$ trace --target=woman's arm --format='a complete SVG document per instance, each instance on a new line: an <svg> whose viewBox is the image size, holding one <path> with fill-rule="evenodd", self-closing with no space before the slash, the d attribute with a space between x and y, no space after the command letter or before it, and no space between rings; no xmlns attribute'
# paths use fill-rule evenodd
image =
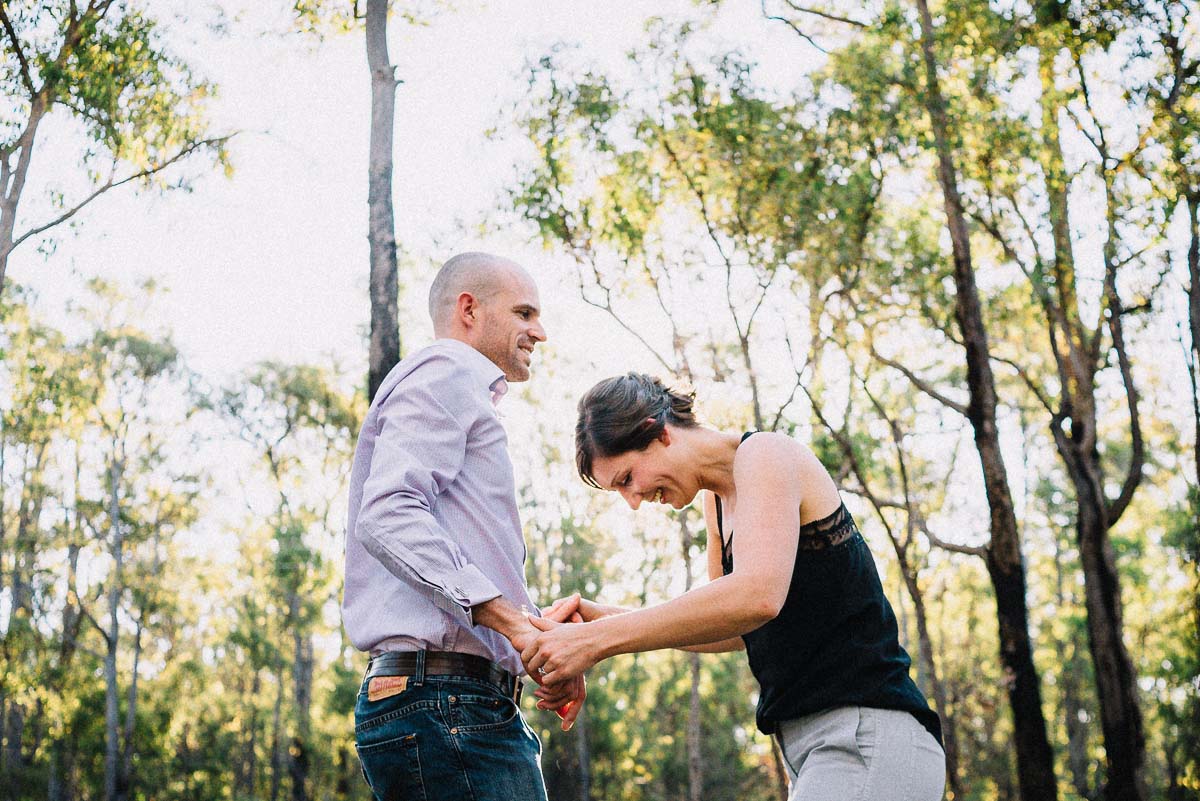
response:
<svg viewBox="0 0 1200 801"><path fill-rule="evenodd" d="M790 585L797 544L801 490L795 467L799 459L798 445L782 435L763 435L748 439L739 450L734 466L734 482L738 489L738 535L733 545L736 569L659 606L604 617L587 624L559 626L549 621L531 620L542 631L521 654L529 670L543 669L547 681L558 681L583 672L597 662L617 654L711 644L741 636L774 618L782 607Z"/></svg>
<svg viewBox="0 0 1200 801"><path fill-rule="evenodd" d="M708 577L710 581L723 576L722 557L722 543L716 515L716 496L711 492L704 490L702 503L707 535L707 544L706 548ZM543 614L550 615L565 605L572 612L578 611L584 622L592 622L601 618L632 611L628 608L612 605L601 604L589 599L584 599L576 593L554 602ZM745 643L739 636L708 643L680 647L680 650L704 653L719 653L745 650Z"/></svg>
<svg viewBox="0 0 1200 801"><path fill-rule="evenodd" d="M717 521L717 502L715 493L705 490L703 494L703 514L706 526L707 540L706 550L708 577L710 582L723 575L722 554L723 545Z"/></svg>
<svg viewBox="0 0 1200 801"><path fill-rule="evenodd" d="M707 535L707 544L706 549L708 576L711 581L723 576L722 553L723 546L720 529L717 523L717 502L716 495L710 491L704 491L702 505ZM745 650L745 641L739 636L705 644L680 647L680 650L703 653L721 653Z"/></svg>

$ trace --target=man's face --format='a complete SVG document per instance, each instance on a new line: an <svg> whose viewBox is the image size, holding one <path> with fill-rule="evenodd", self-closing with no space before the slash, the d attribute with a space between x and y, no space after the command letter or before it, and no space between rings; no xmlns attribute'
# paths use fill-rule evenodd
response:
<svg viewBox="0 0 1200 801"><path fill-rule="evenodd" d="M502 279L499 290L480 305L479 338L474 347L499 366L508 382L522 382L529 379L532 353L536 343L546 341L546 333L540 322L540 303L536 286L531 278L522 271L514 269Z"/></svg>

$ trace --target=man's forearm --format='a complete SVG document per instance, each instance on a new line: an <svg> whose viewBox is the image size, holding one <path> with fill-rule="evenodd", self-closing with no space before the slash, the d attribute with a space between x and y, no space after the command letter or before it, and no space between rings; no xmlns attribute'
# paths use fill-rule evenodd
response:
<svg viewBox="0 0 1200 801"><path fill-rule="evenodd" d="M500 596L472 607L472 618L477 625L483 625L500 633L511 641L514 637L530 628L525 612L515 606L502 596Z"/></svg>

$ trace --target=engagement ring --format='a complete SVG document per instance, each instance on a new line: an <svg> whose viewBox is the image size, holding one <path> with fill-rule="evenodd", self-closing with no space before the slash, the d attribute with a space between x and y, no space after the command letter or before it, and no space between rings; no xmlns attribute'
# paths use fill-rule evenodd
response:
<svg viewBox="0 0 1200 801"><path fill-rule="evenodd" d="M542 675L546 675L546 670L543 668L539 667L538 669L537 667L537 672Z"/></svg>

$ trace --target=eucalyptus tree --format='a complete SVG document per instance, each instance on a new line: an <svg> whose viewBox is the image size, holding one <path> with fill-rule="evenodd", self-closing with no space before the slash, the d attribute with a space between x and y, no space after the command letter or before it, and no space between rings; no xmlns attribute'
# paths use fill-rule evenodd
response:
<svg viewBox="0 0 1200 801"><path fill-rule="evenodd" d="M1186 220L1185 276L1186 281L1189 383L1191 387L1193 422L1200 432L1200 101L1197 90L1200 84L1200 38L1193 22L1200 12L1197 2L1182 1L1123 5L1126 13L1106 22L1134 43L1138 66L1149 66L1147 78L1129 87L1132 97L1148 105L1153 114L1153 127L1146 139L1158 144L1169 157L1162 159L1160 151L1147 147L1138 151L1139 166L1154 179L1158 193ZM1195 473L1200 487L1200 433L1196 435L1192 444ZM1196 520L1200 522L1200 506L1195 507Z"/></svg>
<svg viewBox="0 0 1200 801"><path fill-rule="evenodd" d="M78 600L73 594L82 540L76 502L60 484L71 468L60 461L71 453L68 442L79 437L81 417L87 405L79 355L63 333L36 317L28 306L29 296L19 288L0 301L0 317L4 322L0 332L0 434L0 586L7 605L0 648L0 774L9 795L29 794L37 775L29 756L37 751L45 718L28 727L30 714L42 709L55 724L67 701L62 693L80 645L82 617ZM51 570L50 555L66 549L67 580L65 597L58 593L57 571ZM52 743L58 767L62 764L61 742ZM78 488L78 462L76 458L74 486ZM58 623L53 618L56 609L62 610Z"/></svg>
<svg viewBox="0 0 1200 801"><path fill-rule="evenodd" d="M298 0L293 4L299 24L311 32L324 35L328 31L347 32L361 28L364 34L371 100L367 182L368 193L369 291L370 304L368 398L372 399L388 373L401 357L402 341L398 318L399 282L395 225L393 175L396 90L404 82L396 77L397 66L392 62L388 42L389 18L396 14L408 25L426 25L443 4L442 0L425 0L420 3L394 3L389 0L367 0L361 17L357 0Z"/></svg>
<svg viewBox="0 0 1200 801"><path fill-rule="evenodd" d="M313 639L322 604L335 598L329 565L323 555L331 546L336 525L332 520L348 473L359 417L358 405L337 388L335 376L319 368L266 362L252 369L238 386L221 391L216 405L234 427L238 436L251 446L255 458L264 469L274 498L269 519L274 543L272 579L284 607L279 610L278 634L291 637L291 718L295 726L289 738L285 736L283 713L285 674L284 648L277 644L273 648L276 697L272 720L270 798L277 799L286 773L294 801L311 798L310 764L318 750L311 730L315 660Z"/></svg>
<svg viewBox="0 0 1200 801"><path fill-rule="evenodd" d="M89 310L93 332L81 348L81 374L88 376L83 443L94 456L96 474L95 491L80 501L80 513L104 555L108 569L94 596L96 610L82 609L103 643L105 747L104 752L104 798L108 801L130 798L135 792L136 745L134 724L137 718L140 662L149 639L159 636L157 626L169 624L163 616L169 602L163 572L169 541L195 519L197 491L195 478L171 464L178 459L170 435L190 416L192 405L178 388L187 386L188 375L170 338L145 331L130 323L133 302L111 286L93 280L96 308ZM121 660L128 666L122 719Z"/></svg>
<svg viewBox="0 0 1200 801"><path fill-rule="evenodd" d="M1028 14L962 6L944 7L942 35L954 42L967 30L976 32L971 48L959 48L943 67L960 89L952 100L962 177L964 216L1000 251L994 268L1008 290L1001 295L1009 309L1032 300L1035 326L1009 338L999 329L991 352L1000 369L1016 376L1040 408L1073 494L1075 538L1085 583L1088 631L1107 759L1106 797L1146 798L1143 725L1133 662L1124 640L1121 584L1109 532L1125 515L1143 479L1147 450L1134 348L1152 327L1144 320L1160 284L1166 214L1146 177L1153 118L1121 66L1130 49L1112 23L1113 9L1036 2ZM1097 257L1080 245L1088 228L1074 204L1098 208L1102 223ZM1037 102L1031 109L1020 106L1013 91L1017 84L1038 86ZM1124 98L1121 115L1112 114L1108 100ZM1109 386L1119 387L1118 398L1110 398Z"/></svg>
<svg viewBox="0 0 1200 801"><path fill-rule="evenodd" d="M805 381L812 380L826 300L847 295L863 278L881 189L880 156L891 144L876 130L887 130L890 111L882 104L870 136L860 134L870 123L823 106L814 99L806 106L770 98L754 85L751 66L732 56L702 65L662 55L682 45L674 42L631 56L636 70L668 79L652 88L624 89L597 72L570 71L548 56L534 71L523 124L539 156L513 195L514 206L540 229L543 240L572 257L582 299L609 315L665 369L698 386L733 385L745 390L745 412L728 421L765 430L796 428L795 408ZM909 590L919 592L911 565L905 565ZM925 644L920 656L932 666L932 647ZM656 35L665 42L672 32L659 30ZM695 222L696 235L680 226Z"/></svg>
<svg viewBox="0 0 1200 801"><path fill-rule="evenodd" d="M194 75L190 66L163 43L163 26L136 0L27 0L0 4L0 85L6 100L0 115L0 289L3 293L9 257L20 244L42 241L44 234L69 221L102 195L125 184L158 189L187 186L189 178L169 169L175 165L203 160L230 170L226 145L229 135L213 135L204 114L214 86ZM48 164L42 143L48 129L70 132L73 126L81 129L82 141L75 145L78 161L72 172L87 179L78 186L57 186L62 174L36 188L26 183L34 164Z"/></svg>

